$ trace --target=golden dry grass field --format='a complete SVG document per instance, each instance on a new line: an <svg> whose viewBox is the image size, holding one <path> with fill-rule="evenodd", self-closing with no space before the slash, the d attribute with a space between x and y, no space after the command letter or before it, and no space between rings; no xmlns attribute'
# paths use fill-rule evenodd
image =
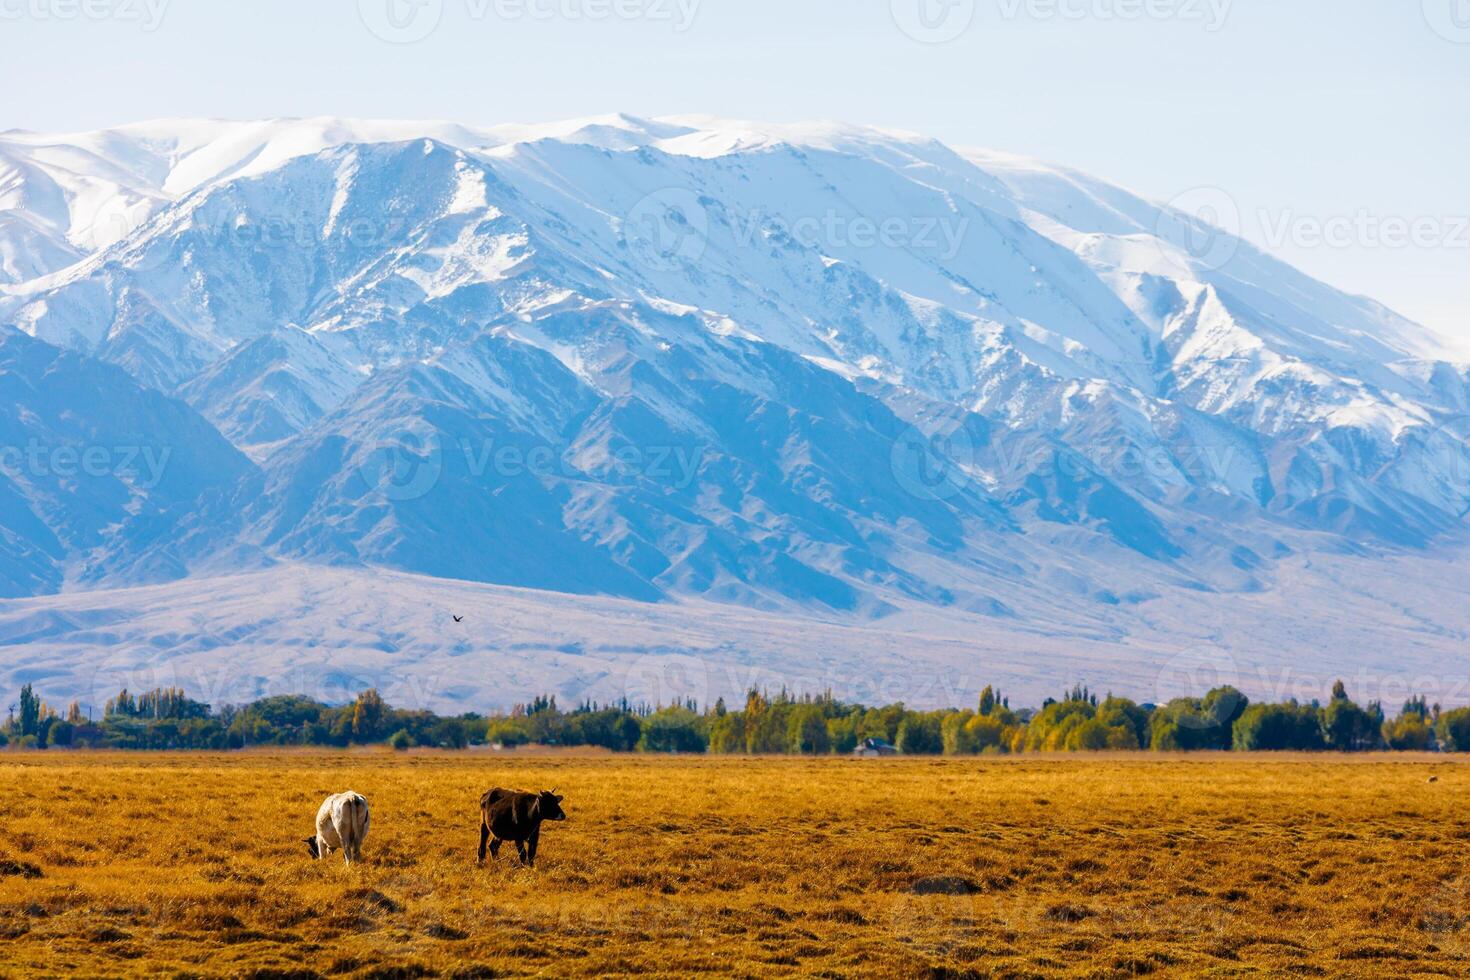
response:
<svg viewBox="0 0 1470 980"><path fill-rule="evenodd" d="M1306 976L1470 976L1470 769L1434 758L1342 760L1248 757L1182 759L830 760L299 753L229 755L0 754L0 975L431 977L662 975L961 976L1301 975ZM475 868L479 792L495 784L562 790L571 821L546 827L537 869L519 869L508 847L494 866ZM370 797L373 821L362 866L310 862L303 845L321 798L349 786Z"/></svg>

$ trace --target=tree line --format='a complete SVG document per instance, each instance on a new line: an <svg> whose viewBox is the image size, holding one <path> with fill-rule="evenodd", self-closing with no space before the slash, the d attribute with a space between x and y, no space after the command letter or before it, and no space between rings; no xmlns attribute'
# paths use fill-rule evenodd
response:
<svg viewBox="0 0 1470 980"><path fill-rule="evenodd" d="M974 709L911 710L900 704L872 708L823 695L749 691L743 704L732 708L722 699L704 708L691 700L670 706L582 703L567 711L551 696L540 696L505 713L440 716L428 711L393 708L372 688L348 704L332 706L303 696L276 696L217 710L173 687L134 695L122 690L94 720L75 701L64 711L54 710L26 684L0 732L0 748L230 749L264 746L337 746L386 744L398 750L417 746L458 749L473 745L598 747L617 752L822 755L850 753L860 745L876 743L906 755L965 755L1106 751L1470 751L1470 707L1446 711L1420 697L1406 701L1391 720L1379 702L1355 703L1339 680L1327 702L1254 703L1232 686L1154 706L1077 687L1037 708L1013 709L1007 697L987 686Z"/></svg>

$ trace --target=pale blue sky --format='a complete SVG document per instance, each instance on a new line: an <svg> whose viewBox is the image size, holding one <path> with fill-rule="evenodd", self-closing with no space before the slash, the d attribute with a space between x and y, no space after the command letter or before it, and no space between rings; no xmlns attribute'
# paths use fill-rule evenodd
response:
<svg viewBox="0 0 1470 980"><path fill-rule="evenodd" d="M917 130L956 144L1007 150L1069 164L1161 200L1206 184L1223 188L1239 203L1246 235L1336 286L1374 296L1441 331L1470 337L1470 0L361 0L0 0L0 126L47 130L90 128L161 116L198 115L237 118L291 115L448 118L473 123L544 120L619 111L642 115L696 112L778 121L830 119ZM363 13L390 34L389 3L410 35L438 26L413 43L387 43L365 26ZM920 2L946 44L917 41ZM1384 241L1418 221L1418 245ZM1315 243L1319 222L1342 243Z"/></svg>

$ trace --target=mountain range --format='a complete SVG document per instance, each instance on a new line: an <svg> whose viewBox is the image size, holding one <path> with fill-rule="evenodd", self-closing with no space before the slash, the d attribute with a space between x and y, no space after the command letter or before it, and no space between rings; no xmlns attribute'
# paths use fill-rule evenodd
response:
<svg viewBox="0 0 1470 980"><path fill-rule="evenodd" d="M914 664L913 703L997 678L1021 694L1049 694L1075 680L1148 686L1171 671L1224 673L1259 691L1264 670L1435 672L1470 636L1459 566L1470 508L1470 364L1446 341L1378 304L1318 282L1204 220L1062 167L870 128L616 116L531 127L307 119L248 122L168 120L81 134L0 134L0 677L83 698L105 688L96 670L156 676L228 662L243 698L306 670L344 678L366 670L387 687L453 674L421 702L480 706L545 688L571 698L618 696L638 670L731 696L753 681L725 668L759 664L762 678L859 691ZM474 609L474 633L445 628L452 604Z"/></svg>

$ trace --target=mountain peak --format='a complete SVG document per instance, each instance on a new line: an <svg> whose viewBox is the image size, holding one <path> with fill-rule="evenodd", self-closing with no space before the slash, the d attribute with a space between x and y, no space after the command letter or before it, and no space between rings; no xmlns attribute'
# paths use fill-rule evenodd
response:
<svg viewBox="0 0 1470 980"><path fill-rule="evenodd" d="M105 547L133 557L105 567L187 570L222 539L250 541L270 559L349 561L555 589L557 566L505 548L533 548L532 527L588 572L565 587L641 597L694 594L762 606L814 605L852 615L883 615L907 602L987 608L1021 568L1073 567L1065 593L1117 597L1118 575L1225 591L1261 588L1268 555L1298 552L1304 539L1419 547L1457 533L1470 501L1470 449L1454 427L1470 400L1467 377L1421 329L1377 304L1333 290L1234 238L1218 263L1191 252L1192 218L1081 174L1001 154L954 150L913 134L834 123L765 124L690 116L650 119L617 114L536 126L350 120L162 121L67 137L0 137L18 176L6 189L14 217L0 226L1 267L0 316L40 339L119 366L163 397L185 401L259 466L236 489L243 500ZM437 474L425 492L406 498L383 454ZM463 513L493 530L471 535L446 530ZM522 462L496 467L507 446Z"/></svg>

